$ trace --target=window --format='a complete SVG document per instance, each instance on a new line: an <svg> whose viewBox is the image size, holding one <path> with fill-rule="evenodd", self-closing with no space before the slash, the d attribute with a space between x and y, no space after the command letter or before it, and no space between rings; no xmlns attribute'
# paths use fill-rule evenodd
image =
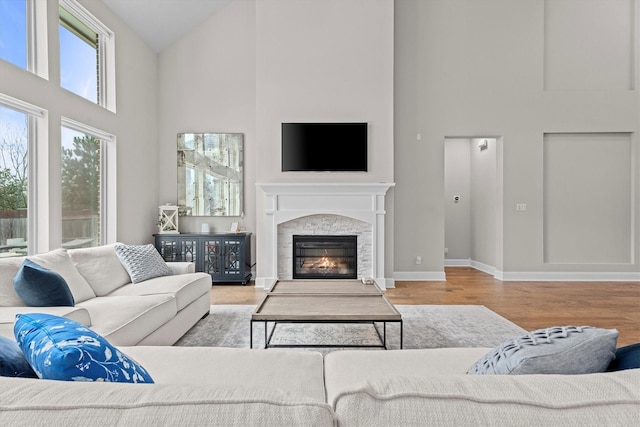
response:
<svg viewBox="0 0 640 427"><path fill-rule="evenodd" d="M33 252L38 243L37 241L30 241L29 236L35 236L37 226L34 213L35 198L34 183L38 176L32 164L37 162L35 133L38 127L42 128L46 123L45 112L39 108L7 96L0 94L0 257L25 255L29 252ZM42 154L45 158L48 154L46 148ZM46 201L46 194L42 198Z"/></svg>
<svg viewBox="0 0 640 427"><path fill-rule="evenodd" d="M115 111L115 97L113 77L115 68L114 63L114 38L113 33L85 9L74 0L60 0L59 13L60 71L60 83L62 87L94 103Z"/></svg>
<svg viewBox="0 0 640 427"><path fill-rule="evenodd" d="M110 185L108 179L114 176L109 170L110 161L108 156L109 144L115 140L112 136L79 123L63 118L61 132L61 143L62 147L61 166L62 246L66 248L97 246L112 240L108 236L111 228L106 206L109 206L109 213L115 215L115 199L107 190L116 185Z"/></svg>
<svg viewBox="0 0 640 427"><path fill-rule="evenodd" d="M26 0L0 0L0 58L11 63L23 69L27 69L27 9Z"/></svg>
<svg viewBox="0 0 640 427"><path fill-rule="evenodd" d="M48 78L47 49L46 0L0 0L0 59L10 62L18 67L35 73L44 78Z"/></svg>

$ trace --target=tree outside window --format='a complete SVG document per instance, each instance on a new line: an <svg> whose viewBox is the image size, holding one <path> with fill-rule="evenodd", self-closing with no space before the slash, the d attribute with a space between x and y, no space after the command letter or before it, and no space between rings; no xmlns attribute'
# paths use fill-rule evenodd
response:
<svg viewBox="0 0 640 427"><path fill-rule="evenodd" d="M27 254L27 235L28 225L27 221L28 193L28 114L0 106L0 256L15 256Z"/></svg>
<svg viewBox="0 0 640 427"><path fill-rule="evenodd" d="M101 215L101 141L93 136L62 127L62 230L63 246L68 248L100 245Z"/></svg>

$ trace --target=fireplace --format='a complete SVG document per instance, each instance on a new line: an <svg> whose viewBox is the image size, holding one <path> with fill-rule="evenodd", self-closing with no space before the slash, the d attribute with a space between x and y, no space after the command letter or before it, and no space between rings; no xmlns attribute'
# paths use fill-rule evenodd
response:
<svg viewBox="0 0 640 427"><path fill-rule="evenodd" d="M347 235L334 236L330 235L293 235L293 279L357 279L357 236Z"/></svg>
<svg viewBox="0 0 640 427"><path fill-rule="evenodd" d="M381 288L393 287L393 278L385 276L385 253L389 256L392 249L385 244L385 194L395 183L319 183L257 183L258 192L257 215L257 233L260 237L256 253L257 259L256 286L269 290L279 280L293 280L293 235L357 235L357 245L356 277L372 277Z"/></svg>

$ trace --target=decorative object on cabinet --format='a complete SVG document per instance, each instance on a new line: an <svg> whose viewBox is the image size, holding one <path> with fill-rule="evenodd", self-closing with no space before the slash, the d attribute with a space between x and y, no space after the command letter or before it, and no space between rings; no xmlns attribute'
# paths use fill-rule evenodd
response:
<svg viewBox="0 0 640 427"><path fill-rule="evenodd" d="M238 233L183 233L175 235L161 234L155 234L155 247L166 262L179 261L194 262L196 271L211 274L212 283L240 283L244 285L251 279L251 233L240 232Z"/></svg>
<svg viewBox="0 0 640 427"><path fill-rule="evenodd" d="M159 233L164 234L175 234L179 233L178 228L178 206L172 205L165 205L159 206L159 217L157 225L158 225Z"/></svg>
<svg viewBox="0 0 640 427"><path fill-rule="evenodd" d="M177 175L178 199L181 215L186 216L239 216L243 210L243 133L178 133L177 138Z"/></svg>

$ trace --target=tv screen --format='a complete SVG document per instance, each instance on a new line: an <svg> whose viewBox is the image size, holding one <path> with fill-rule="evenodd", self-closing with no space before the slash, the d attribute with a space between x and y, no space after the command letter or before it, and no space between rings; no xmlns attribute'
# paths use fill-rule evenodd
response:
<svg viewBox="0 0 640 427"><path fill-rule="evenodd" d="M282 171L367 171L367 123L282 123Z"/></svg>

